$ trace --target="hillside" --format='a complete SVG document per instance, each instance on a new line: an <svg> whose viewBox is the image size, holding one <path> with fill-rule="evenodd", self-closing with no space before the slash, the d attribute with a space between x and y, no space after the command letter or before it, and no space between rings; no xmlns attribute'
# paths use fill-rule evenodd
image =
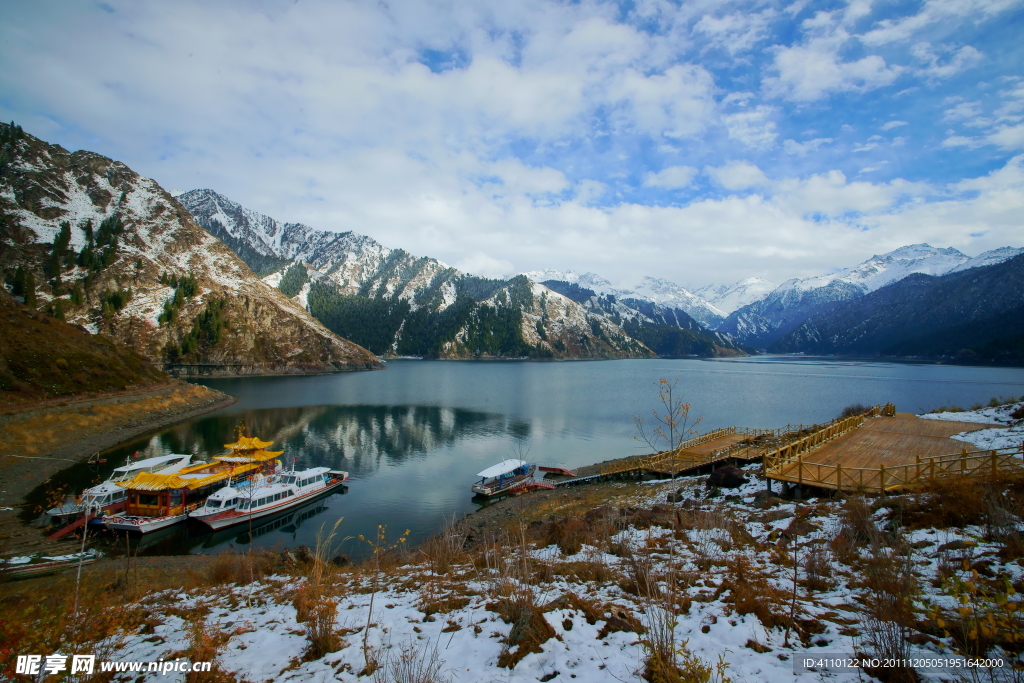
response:
<svg viewBox="0 0 1024 683"><path fill-rule="evenodd" d="M70 152L3 125L0 134L0 264L12 293L32 307L107 336L155 364L165 364L180 373L237 374L317 373L382 367L369 351L332 333L297 304L260 280L231 250L196 224L186 210L154 181L141 177L123 164L87 151Z"/></svg>
<svg viewBox="0 0 1024 683"><path fill-rule="evenodd" d="M205 229L236 249L255 268L270 268L270 264L284 264L263 279L311 313L328 328L363 345L377 354L437 358L614 358L647 357L655 355L641 343L630 337L612 317L588 308L523 276L497 281L465 274L434 258L415 256L401 249L390 249L358 233L319 231L299 223L284 223L250 210L211 190L194 190L181 194L178 199Z"/></svg>
<svg viewBox="0 0 1024 683"><path fill-rule="evenodd" d="M818 354L845 354L925 357L1020 362L1024 357L1024 254L1000 263L953 272L942 276L915 274L857 299L836 304L828 310L814 314L771 347L774 352L800 352Z"/></svg>
<svg viewBox="0 0 1024 683"><path fill-rule="evenodd" d="M855 266L831 274L788 280L764 297L732 312L717 329L733 336L741 342L760 348L769 348L812 316L825 312L840 302L853 300L915 274L936 276L1002 262L1024 250L1007 247L986 252L972 259L953 248L936 248L926 244L904 246L882 255L877 255Z"/></svg>
<svg viewBox="0 0 1024 683"><path fill-rule="evenodd" d="M165 383L171 378L133 351L120 348L102 335L91 335L86 331L16 302L4 291L0 291L0 318L4 332L0 337L0 404L15 404L90 393L117 391Z"/></svg>

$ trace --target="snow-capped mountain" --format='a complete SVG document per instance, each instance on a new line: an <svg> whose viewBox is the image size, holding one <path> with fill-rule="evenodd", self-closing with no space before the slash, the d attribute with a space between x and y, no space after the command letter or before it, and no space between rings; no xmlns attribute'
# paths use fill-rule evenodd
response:
<svg viewBox="0 0 1024 683"><path fill-rule="evenodd" d="M4 145L5 162L0 170L0 214L5 225L0 246L0 267L9 273L21 272L20 291L28 286L38 306L92 331L103 333L158 364L171 363L184 371L197 367L216 374L304 373L382 367L369 351L332 333L294 302L260 280L241 259L193 221L180 204L152 180L140 176L121 163L84 150L72 153L28 135Z"/></svg>
<svg viewBox="0 0 1024 683"><path fill-rule="evenodd" d="M842 354L955 358L962 361L986 360L1016 364L1024 358L1024 254L996 263L963 270L955 269L940 277L914 274L863 296L841 302L810 316L771 347L771 351L819 354Z"/></svg>
<svg viewBox="0 0 1024 683"><path fill-rule="evenodd" d="M1023 253L1024 253L1024 248L1003 247L985 252L960 264L948 271L948 273L954 273L973 268L999 264Z"/></svg>
<svg viewBox="0 0 1024 683"><path fill-rule="evenodd" d="M994 250L973 259L953 248L937 248L923 243L903 247L881 255L877 255L853 267L832 274L787 280L762 299L737 309L717 329L732 335L741 341L759 347L767 347L800 324L809 316L824 310L838 302L856 298L901 280L912 274L942 275L967 266L972 262L989 265L1006 260L1021 251L1009 248Z"/></svg>
<svg viewBox="0 0 1024 683"><path fill-rule="evenodd" d="M593 291L599 295L611 295L635 309L638 302L657 305L665 309L679 309L708 329L714 329L724 320L727 313L681 286L667 280L646 276L637 285L630 287L614 287L611 282L594 273L589 272L581 275L571 270L566 271L547 269L521 273L537 282L555 281L568 282Z"/></svg>
<svg viewBox="0 0 1024 683"><path fill-rule="evenodd" d="M702 298L723 312L723 316L726 316L739 308L764 298L779 285L760 277L755 276L740 281L732 285L709 285L693 290L694 294Z"/></svg>
<svg viewBox="0 0 1024 683"><path fill-rule="evenodd" d="M246 208L211 190L194 190L180 194L179 199L201 226L222 240L263 275L266 283L286 291L336 332L349 335L378 353L448 357L500 356L607 357L642 357L652 355L649 349L626 334L615 321L526 278L492 280L466 275L434 258L414 256L403 250L385 247L369 237L351 232L321 231L299 223L284 223Z"/></svg>

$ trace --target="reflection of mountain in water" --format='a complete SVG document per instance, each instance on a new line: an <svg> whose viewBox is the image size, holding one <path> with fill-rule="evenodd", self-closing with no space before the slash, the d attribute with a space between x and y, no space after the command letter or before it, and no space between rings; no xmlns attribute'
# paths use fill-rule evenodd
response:
<svg viewBox="0 0 1024 683"><path fill-rule="evenodd" d="M209 417L175 427L153 438L144 450L146 456L175 452L194 453L203 458L223 453L223 444L233 441L237 425L244 422L248 434L275 441L273 449L285 451L284 459L296 458L296 467L327 466L355 474L375 470L383 461L397 463L418 455L423 455L466 438L508 434L518 439L529 438L530 423L510 419L502 415L465 410L424 406L316 406L310 407L247 410L239 414Z"/></svg>

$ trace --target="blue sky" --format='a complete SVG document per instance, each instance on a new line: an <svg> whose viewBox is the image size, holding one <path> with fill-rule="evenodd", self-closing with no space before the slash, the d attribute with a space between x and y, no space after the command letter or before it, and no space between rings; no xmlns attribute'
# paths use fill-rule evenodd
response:
<svg viewBox="0 0 1024 683"><path fill-rule="evenodd" d="M759 275L775 281L827 272L906 244L924 242L975 253L1024 242L1024 0L796 2L390 2L63 2L43 0L31 3L4 1L0 40L0 116L51 142L113 156L170 189L210 188L276 218L365 235L487 276L546 267L593 271L625 286L647 274L694 286Z"/></svg>

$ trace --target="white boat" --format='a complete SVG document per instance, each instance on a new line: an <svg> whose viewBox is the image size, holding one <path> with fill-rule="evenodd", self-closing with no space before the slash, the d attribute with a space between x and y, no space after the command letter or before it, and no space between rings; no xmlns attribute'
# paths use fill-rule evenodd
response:
<svg viewBox="0 0 1024 683"><path fill-rule="evenodd" d="M63 504L47 511L47 514L62 521L82 515L86 507L98 513L105 510L111 512L124 508L126 499L126 490L116 483L131 480L139 472L172 474L190 465L192 454L169 454L131 462L130 458L126 465L114 469L109 477L98 485L85 489L79 497L68 498Z"/></svg>
<svg viewBox="0 0 1024 683"><path fill-rule="evenodd" d="M215 530L247 522L284 511L301 504L325 492L342 486L348 478L347 472L331 470L325 466L298 471L286 471L254 482L251 488L224 494L223 500L228 500L228 495L233 496L234 508L216 514L200 517L200 521Z"/></svg>
<svg viewBox="0 0 1024 683"><path fill-rule="evenodd" d="M229 485L216 491L209 496L201 506L188 513L188 517L199 521L211 516L235 509L240 499L240 491L231 485Z"/></svg>
<svg viewBox="0 0 1024 683"><path fill-rule="evenodd" d="M102 520L109 530L147 533L187 520L189 513L204 505L206 498L218 488L223 488L222 481L234 482L276 469L280 465L276 459L284 451L267 451L266 447L272 444L253 437L239 437L235 443L224 445L230 452L213 458L211 462L182 467L172 473L138 473L131 479L117 484L128 491L124 513L103 516Z"/></svg>
<svg viewBox="0 0 1024 683"><path fill-rule="evenodd" d="M483 496L491 496L528 490L532 486L537 485L534 476L536 466L519 459L507 459L478 473L477 476L482 479L472 486L472 490L475 494Z"/></svg>

